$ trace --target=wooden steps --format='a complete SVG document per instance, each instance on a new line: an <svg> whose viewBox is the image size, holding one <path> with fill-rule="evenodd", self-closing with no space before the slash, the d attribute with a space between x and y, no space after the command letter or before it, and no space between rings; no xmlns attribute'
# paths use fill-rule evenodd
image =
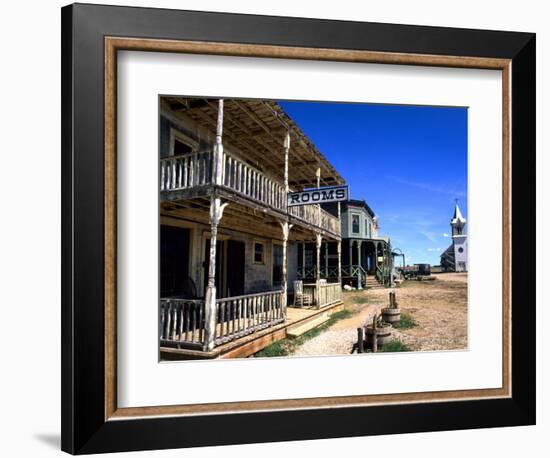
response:
<svg viewBox="0 0 550 458"><path fill-rule="evenodd" d="M316 327L326 322L329 318L329 314L326 312L316 315L309 319L301 321L295 325L290 326L287 330L287 337L295 338Z"/></svg>
<svg viewBox="0 0 550 458"><path fill-rule="evenodd" d="M382 285L377 281L375 277L371 276L369 276L363 286L367 288L379 289L384 287Z"/></svg>

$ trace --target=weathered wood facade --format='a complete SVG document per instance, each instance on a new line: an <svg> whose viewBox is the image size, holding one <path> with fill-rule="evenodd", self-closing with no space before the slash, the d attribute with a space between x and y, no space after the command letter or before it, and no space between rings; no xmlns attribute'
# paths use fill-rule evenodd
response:
<svg viewBox="0 0 550 458"><path fill-rule="evenodd" d="M333 204L328 204L324 206L327 211L336 215L340 214L341 228L341 242L337 244L329 241L323 242L321 262L321 275L332 280L339 274L342 283L356 286L361 290L367 283L371 286L375 285L392 286L393 279L392 274L394 266L394 255L389 237L378 235L378 219L367 203L361 200L350 200L339 205ZM305 244L299 251L298 259L299 267L299 277L308 279L315 275L316 266L311 264L311 245ZM338 250L342 252L338 257ZM341 263L340 269L337 262Z"/></svg>
<svg viewBox="0 0 550 458"><path fill-rule="evenodd" d="M314 205L287 208L287 192L313 187L344 184L344 180L276 102L253 100L219 100L199 98L163 97L160 101L160 166L161 280L160 325L161 345L203 349L209 352L213 347L284 321L292 281L298 278L298 243L313 243L316 247L317 266L321 261L321 245L325 240L340 245L341 229L338 217ZM320 272L314 279L314 305L319 308L339 300L341 288L338 280L326 285Z"/></svg>

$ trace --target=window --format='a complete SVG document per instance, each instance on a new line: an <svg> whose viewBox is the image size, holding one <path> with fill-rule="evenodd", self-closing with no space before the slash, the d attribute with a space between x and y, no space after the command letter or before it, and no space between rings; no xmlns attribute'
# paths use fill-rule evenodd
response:
<svg viewBox="0 0 550 458"><path fill-rule="evenodd" d="M367 218L365 218L364 223L365 232L365 236L366 238L370 238L370 230L369 223Z"/></svg>
<svg viewBox="0 0 550 458"><path fill-rule="evenodd" d="M461 247L459 247L458 250L459 253L463 253L464 251L465 250Z"/></svg>
<svg viewBox="0 0 550 458"><path fill-rule="evenodd" d="M264 248L265 248L263 243L259 242L254 242L254 252L253 254L254 258L254 263L259 264L264 264L264 255L265 251Z"/></svg>
<svg viewBox="0 0 550 458"><path fill-rule="evenodd" d="M176 155L181 155L191 153L193 150L192 146L189 145L183 142L176 138L174 141L174 144L173 155L178 156Z"/></svg>
<svg viewBox="0 0 550 458"><path fill-rule="evenodd" d="M360 228L359 215L353 214L352 217L352 233L356 233L357 235L360 231Z"/></svg>
<svg viewBox="0 0 550 458"><path fill-rule="evenodd" d="M172 128L170 132L170 154L176 156L185 154L189 154L193 152L198 150L199 145L197 141L177 130Z"/></svg>

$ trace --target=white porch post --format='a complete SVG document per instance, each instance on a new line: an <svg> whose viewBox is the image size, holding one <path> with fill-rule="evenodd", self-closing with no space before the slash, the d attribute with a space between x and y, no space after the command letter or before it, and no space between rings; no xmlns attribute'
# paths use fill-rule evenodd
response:
<svg viewBox="0 0 550 458"><path fill-rule="evenodd" d="M327 280L328 281L329 274L328 273L328 255L329 251L328 246L328 241L326 241L325 244L325 277Z"/></svg>
<svg viewBox="0 0 550 458"><path fill-rule="evenodd" d="M288 240L289 232L292 227L292 225L287 222L281 223L281 225L283 236L283 248L282 271L282 285L283 299L282 306L283 316L286 320L287 312L287 293L288 285L287 262L287 244Z"/></svg>
<svg viewBox="0 0 550 458"><path fill-rule="evenodd" d="M213 194L210 203L210 215L209 219L211 230L209 260L208 280L205 297L205 320L204 351L211 351L214 347L216 323L216 288L215 284L216 262L217 238L217 229L227 203L222 204L220 198ZM221 184L223 147L222 141L223 125L223 99L220 99L217 119L216 140L213 152L212 170L213 184Z"/></svg>
<svg viewBox="0 0 550 458"><path fill-rule="evenodd" d="M218 105L218 112L216 130L216 141L214 146L213 169L213 183L216 185L222 185L223 167L223 145L222 141L223 129L223 116L224 100L219 98Z"/></svg>
<svg viewBox="0 0 550 458"><path fill-rule="evenodd" d="M322 235L318 233L316 235L316 306L319 307L321 306L319 299L320 299L320 253L322 241Z"/></svg>
<svg viewBox="0 0 550 458"><path fill-rule="evenodd" d="M362 289L361 278L361 251L362 241L359 240L355 243L357 243L358 266L357 275L357 283L358 283L357 287L358 289Z"/></svg>
<svg viewBox="0 0 550 458"><path fill-rule="evenodd" d="M342 286L342 276L341 267L342 269L341 260L341 239L337 241L337 245L338 267L338 281L340 285L341 288ZM337 205L338 211L338 219L340 226L341 224L341 204L339 201Z"/></svg>
<svg viewBox="0 0 550 458"><path fill-rule="evenodd" d="M350 278L353 274L352 271L353 262L352 261L353 247L353 243L352 239L349 239L349 272Z"/></svg>
<svg viewBox="0 0 550 458"><path fill-rule="evenodd" d="M302 243L302 280L303 282L305 278L306 268L306 245L305 241L303 242Z"/></svg>
<svg viewBox="0 0 550 458"><path fill-rule="evenodd" d="M390 244L389 250L390 270L390 286L391 288L395 287L394 279L393 275L394 267L394 258L392 252L391 246Z"/></svg>
<svg viewBox="0 0 550 458"><path fill-rule="evenodd" d="M289 189L288 168L289 157L290 143L290 134L291 133L287 132L284 142L284 163L285 161L284 170L284 183L285 191L288 195ZM287 200L284 201L287 202Z"/></svg>
<svg viewBox="0 0 550 458"><path fill-rule="evenodd" d="M341 287L342 285L342 273L341 254L341 240L338 240L337 245L338 266L338 281L340 285Z"/></svg>

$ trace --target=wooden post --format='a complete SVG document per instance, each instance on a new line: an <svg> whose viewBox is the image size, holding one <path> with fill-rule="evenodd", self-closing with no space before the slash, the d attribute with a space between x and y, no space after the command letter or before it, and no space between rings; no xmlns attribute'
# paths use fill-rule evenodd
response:
<svg viewBox="0 0 550 458"><path fill-rule="evenodd" d="M320 227L321 227L321 205L319 204L317 204L317 211L318 209L317 215L318 219L317 222L317 226ZM320 188L320 184L321 170L320 168L317 168L316 174L317 180L317 188Z"/></svg>
<svg viewBox="0 0 550 458"><path fill-rule="evenodd" d="M362 241L359 240L355 243L357 243L358 266L357 275L357 289L362 289L361 276L361 251Z"/></svg>
<svg viewBox="0 0 550 458"><path fill-rule="evenodd" d="M389 247L389 261L390 265L389 269L390 273L390 286L391 288L395 287L393 272L394 270L394 257L392 251L391 244Z"/></svg>
<svg viewBox="0 0 550 458"><path fill-rule="evenodd" d="M329 253L328 246L328 241L326 241L325 244L325 277L328 281L329 274L328 276L328 251Z"/></svg>
<svg viewBox="0 0 550 458"><path fill-rule="evenodd" d="M216 323L216 288L215 284L216 262L217 234L217 228L222 216L227 203L221 204L221 199L212 195L210 207L210 219L211 231L210 244L209 259L208 282L205 297L205 327L204 350L207 351L213 350L214 346Z"/></svg>
<svg viewBox="0 0 550 458"><path fill-rule="evenodd" d="M303 282L305 278L306 260L306 245L305 241L303 242L302 243L302 280Z"/></svg>
<svg viewBox="0 0 550 458"><path fill-rule="evenodd" d="M287 292L288 286L287 263L287 244L288 240L289 232L292 226L287 222L282 222L281 226L283 234L283 248L282 271L282 288L283 292L282 303L282 310L283 316L286 320L287 312Z"/></svg>
<svg viewBox="0 0 550 458"><path fill-rule="evenodd" d="M322 241L322 235L318 233L316 236L316 304L317 308L321 308L320 299L320 253Z"/></svg>
<svg viewBox="0 0 550 458"><path fill-rule="evenodd" d="M215 283L216 261L217 237L217 228L222 216L227 203L222 204L220 198L212 194L210 205L210 215L209 220L211 227L208 280L205 297L205 314L204 351L211 351L214 347L216 324L216 288ZM223 99L219 99L218 104L218 112L216 128L216 140L213 151L212 170L212 183L218 185L222 183L222 171L223 149L222 137L223 133Z"/></svg>
<svg viewBox="0 0 550 458"><path fill-rule="evenodd" d="M222 141L223 129L223 116L224 100L219 98L218 105L218 112L216 130L216 141L214 146L213 171L213 183L217 185L222 185L223 161L223 145Z"/></svg>
<svg viewBox="0 0 550 458"><path fill-rule="evenodd" d="M337 241L337 245L338 267L338 282L340 285L341 288L342 286L342 274L341 269L342 271L341 256L341 239ZM338 214L337 212L339 224L341 225L341 204L342 203L338 202L337 206Z"/></svg>
<svg viewBox="0 0 550 458"><path fill-rule="evenodd" d="M353 248L353 242L350 238L349 241L349 275L352 276L352 268L353 264L352 260Z"/></svg>
<svg viewBox="0 0 550 458"><path fill-rule="evenodd" d="M284 168L284 185L286 193L289 193L288 172L289 153L290 147L290 134L291 133L287 132L284 142L284 159L285 163Z"/></svg>
<svg viewBox="0 0 550 458"><path fill-rule="evenodd" d="M372 349L373 353L376 353L378 348L377 335L377 328L376 323L377 319L377 315L375 313L373 320L373 328L372 345Z"/></svg>
<svg viewBox="0 0 550 458"><path fill-rule="evenodd" d="M357 343L358 341L357 349L358 347L358 353L364 353L364 330L362 327L358 327L360 328L357 328L358 339Z"/></svg>

